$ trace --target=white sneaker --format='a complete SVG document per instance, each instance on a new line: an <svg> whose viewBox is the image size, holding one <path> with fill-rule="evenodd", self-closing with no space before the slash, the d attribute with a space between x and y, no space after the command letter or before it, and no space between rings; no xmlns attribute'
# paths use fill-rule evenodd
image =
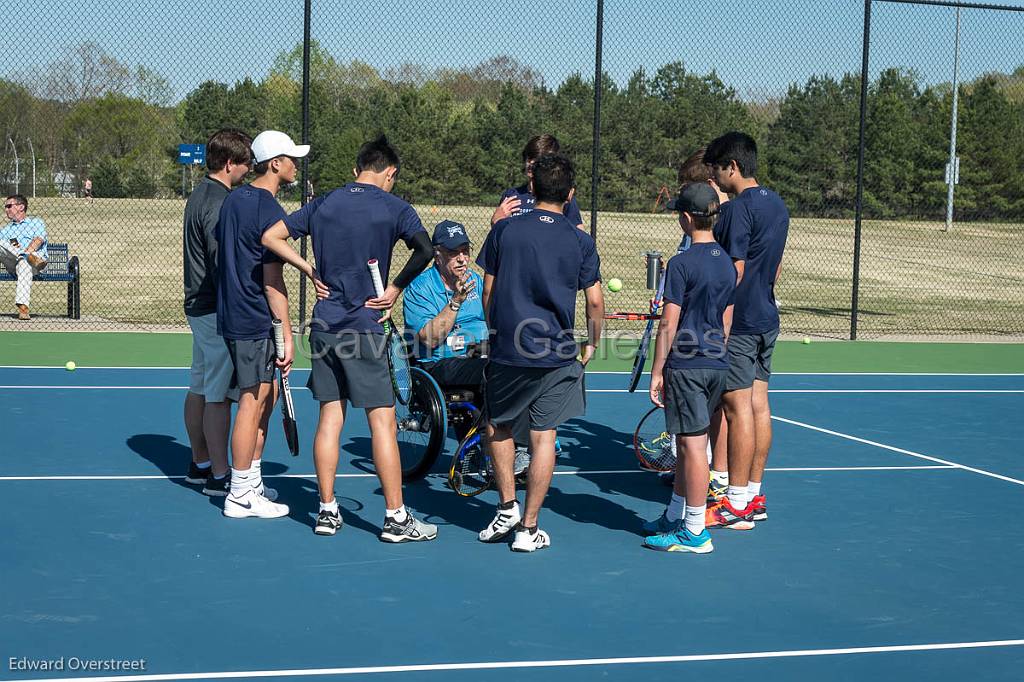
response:
<svg viewBox="0 0 1024 682"><path fill-rule="evenodd" d="M520 528L515 532L514 539L510 547L511 550L517 552L533 552L537 550L546 548L550 546L550 539L548 535L545 531L538 529L535 533L531 533L527 530Z"/></svg>
<svg viewBox="0 0 1024 682"><path fill-rule="evenodd" d="M232 493L225 498L224 515L231 518L245 518L249 517L266 518L278 518L288 515L289 509L287 505L274 503L253 489L249 489L242 496L237 497Z"/></svg>
<svg viewBox="0 0 1024 682"><path fill-rule="evenodd" d="M514 503L510 509L497 508L495 516L487 527L479 532L478 539L482 542L493 543L503 541L514 531L521 519L521 513L518 503Z"/></svg>

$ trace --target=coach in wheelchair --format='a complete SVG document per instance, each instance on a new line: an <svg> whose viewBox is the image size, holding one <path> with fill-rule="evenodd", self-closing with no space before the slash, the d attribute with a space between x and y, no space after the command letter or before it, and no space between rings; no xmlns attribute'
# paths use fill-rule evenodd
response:
<svg viewBox="0 0 1024 682"><path fill-rule="evenodd" d="M444 392L460 392L473 395L465 401L483 405L482 394L488 330L482 303L483 277L469 268L471 260L471 244L464 225L449 219L437 224L433 232L434 264L410 283L403 293L403 307L407 338L412 339L416 364L428 372ZM520 475L528 466L529 421L526 413L513 427L516 448L515 471ZM470 425L455 424L457 439L462 439Z"/></svg>

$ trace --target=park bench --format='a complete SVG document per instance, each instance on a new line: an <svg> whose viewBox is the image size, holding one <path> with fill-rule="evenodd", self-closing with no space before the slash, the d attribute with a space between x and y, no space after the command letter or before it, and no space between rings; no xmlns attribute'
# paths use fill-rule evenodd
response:
<svg viewBox="0 0 1024 682"><path fill-rule="evenodd" d="M69 257L69 247L67 243L52 243L47 245L48 257L48 263L44 269L33 277L33 282L62 282L67 283L67 317L76 320L81 318L80 299L80 271L79 260L77 256ZM16 277L0 266L0 281L16 281Z"/></svg>

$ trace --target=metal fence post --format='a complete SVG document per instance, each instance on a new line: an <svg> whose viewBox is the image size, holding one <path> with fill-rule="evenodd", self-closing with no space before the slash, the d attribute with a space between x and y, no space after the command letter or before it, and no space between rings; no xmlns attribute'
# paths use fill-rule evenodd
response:
<svg viewBox="0 0 1024 682"><path fill-rule="evenodd" d="M592 170L591 203L591 219L590 232L592 237L596 240L597 234L597 216L599 181L600 134L601 114L602 74L603 20L603 0L597 0L595 55L594 106L593 135Z"/></svg>
<svg viewBox="0 0 1024 682"><path fill-rule="evenodd" d="M302 85L302 144L309 144L309 127L310 53L311 29L311 0L304 0L303 62ZM300 330L304 329L306 318L306 306L307 282L305 277L300 277L299 289ZM305 205L308 199L310 183L309 178L309 154L302 159L302 177L301 204ZM300 254L303 259L307 259L307 238L303 237L300 241Z"/></svg>
<svg viewBox="0 0 1024 682"><path fill-rule="evenodd" d="M869 45L870 41L870 24L872 0L865 0L861 81L859 134L858 149L856 202L855 207L855 226L852 283L850 340L856 340L857 336L860 258L862 228L864 164L868 88Z"/></svg>

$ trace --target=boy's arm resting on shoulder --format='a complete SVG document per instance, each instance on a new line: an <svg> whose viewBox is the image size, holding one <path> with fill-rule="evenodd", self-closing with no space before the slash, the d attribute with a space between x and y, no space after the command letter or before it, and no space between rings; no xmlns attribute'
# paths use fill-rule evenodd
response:
<svg viewBox="0 0 1024 682"><path fill-rule="evenodd" d="M600 280L585 289L587 325L588 333L588 339L581 355L581 360L585 366L592 357L600 340L601 336L605 308L602 287Z"/></svg>
<svg viewBox="0 0 1024 682"><path fill-rule="evenodd" d="M263 263L264 291L273 318L281 320L287 329L284 335L285 345L285 356L283 360L276 360L277 364L287 375L294 358L293 343L289 313L287 289L283 274L283 263Z"/></svg>
<svg viewBox="0 0 1024 682"><path fill-rule="evenodd" d="M261 237L261 242L264 247L286 262L312 278L314 273L312 265L298 254L287 241L290 235L284 220L280 220L268 228Z"/></svg>

